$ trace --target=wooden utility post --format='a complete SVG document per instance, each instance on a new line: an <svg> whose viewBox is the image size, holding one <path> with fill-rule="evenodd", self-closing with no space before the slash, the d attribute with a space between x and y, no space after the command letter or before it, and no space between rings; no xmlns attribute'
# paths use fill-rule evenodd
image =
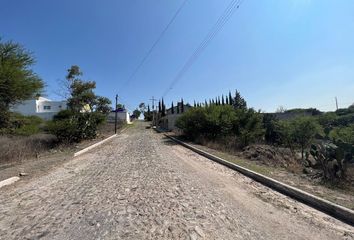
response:
<svg viewBox="0 0 354 240"><path fill-rule="evenodd" d="M153 112L152 126L156 125L155 124L155 113L154 108L156 99L155 99L153 95L152 99L150 99L152 102L152 111L153 109L152 114Z"/></svg>
<svg viewBox="0 0 354 240"><path fill-rule="evenodd" d="M117 110L118 100L118 94L116 94L115 101L115 135L117 132L117 114L118 108Z"/></svg>

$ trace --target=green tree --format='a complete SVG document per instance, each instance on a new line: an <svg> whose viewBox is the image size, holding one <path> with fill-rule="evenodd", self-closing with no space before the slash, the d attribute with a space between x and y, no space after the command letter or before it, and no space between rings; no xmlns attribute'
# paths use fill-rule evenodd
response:
<svg viewBox="0 0 354 240"><path fill-rule="evenodd" d="M48 123L48 131L56 135L61 142L78 142L84 139L88 139L95 138L97 134L97 127L105 121L107 115L111 110L110 106L111 102L108 98L97 96L94 92L96 85L94 81L86 82L79 78L82 74L78 66L74 65L68 71L66 78L69 84L69 89L70 95L67 100L68 104L68 110L61 111L56 115L52 121Z"/></svg>
<svg viewBox="0 0 354 240"><path fill-rule="evenodd" d="M12 105L19 103L23 101L39 95L44 86L43 81L35 74L31 68L35 62L33 55L18 43L10 42L4 42L0 40L0 128L5 128L8 126L9 116L9 110Z"/></svg>
<svg viewBox="0 0 354 240"><path fill-rule="evenodd" d="M118 103L116 107L118 109L125 109L125 106L122 104Z"/></svg>
<svg viewBox="0 0 354 240"><path fill-rule="evenodd" d="M161 115L163 118L166 114L166 108L163 97L162 99L161 106Z"/></svg>
<svg viewBox="0 0 354 240"><path fill-rule="evenodd" d="M144 117L145 121L152 121L152 113L150 109L150 107L148 104L147 111L144 112Z"/></svg>
<svg viewBox="0 0 354 240"><path fill-rule="evenodd" d="M133 112L133 114L136 118L137 119L140 117L141 113L139 109L135 109Z"/></svg>
<svg viewBox="0 0 354 240"><path fill-rule="evenodd" d="M171 107L171 114L174 114L174 105L172 100Z"/></svg>
<svg viewBox="0 0 354 240"><path fill-rule="evenodd" d="M181 113L184 113L184 102L182 97L181 102Z"/></svg>
<svg viewBox="0 0 354 240"><path fill-rule="evenodd" d="M264 130L262 122L262 115L258 112L251 108L249 109L239 109L235 110L236 114L236 119L234 122L233 131L234 131L240 147L244 147L250 144L258 141L262 141L264 137Z"/></svg>
<svg viewBox="0 0 354 240"><path fill-rule="evenodd" d="M321 134L323 132L321 127L318 123L315 118L303 116L304 117L299 117L289 121L280 121L277 123L277 127L282 143L286 145L294 152L294 148L297 146L300 147L302 159L304 159L304 154L306 149L310 146L314 139L317 134Z"/></svg>
<svg viewBox="0 0 354 240"><path fill-rule="evenodd" d="M233 99L231 93L231 91L229 91L229 96L228 97L229 101L228 99L229 105L233 105Z"/></svg>
<svg viewBox="0 0 354 240"><path fill-rule="evenodd" d="M304 160L304 155L305 149L309 147L313 140L314 140L315 136L321 132L321 128L320 126L313 117L300 117L293 120L294 130L294 138L296 142L297 143L298 143L301 149L302 160L303 158Z"/></svg>
<svg viewBox="0 0 354 240"><path fill-rule="evenodd" d="M236 90L235 96L233 100L233 105L234 109L247 109L247 104L243 97L241 96L240 92Z"/></svg>
<svg viewBox="0 0 354 240"><path fill-rule="evenodd" d="M97 112L104 113L102 114L107 114L111 112L112 110L111 106L110 108L111 103L110 99L106 98L107 97L98 96L96 99L95 106L96 104L95 111Z"/></svg>
<svg viewBox="0 0 354 240"><path fill-rule="evenodd" d="M354 145L354 124L352 124L347 127L337 127L332 130L329 135L331 139L335 141L335 142L340 141Z"/></svg>

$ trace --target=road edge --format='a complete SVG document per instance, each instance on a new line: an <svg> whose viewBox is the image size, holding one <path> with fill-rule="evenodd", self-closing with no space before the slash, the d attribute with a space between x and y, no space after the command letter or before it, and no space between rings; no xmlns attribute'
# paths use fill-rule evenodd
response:
<svg viewBox="0 0 354 240"><path fill-rule="evenodd" d="M90 147L87 147L79 151L74 153L74 158L83 154L99 146L113 138L117 136L117 134L114 134L109 137L101 141L89 146Z"/></svg>
<svg viewBox="0 0 354 240"><path fill-rule="evenodd" d="M352 210L329 201L311 194L302 190L291 186L266 176L243 167L233 163L190 145L167 134L163 134L167 137L179 144L207 158L225 166L233 170L235 170L248 177L256 181L281 193L299 201L307 205L327 214L352 226L354 226L354 211Z"/></svg>
<svg viewBox="0 0 354 240"><path fill-rule="evenodd" d="M15 177L11 177L6 179L2 181L0 181L0 189L3 187L10 185L14 183L19 180L20 180L20 178L16 176Z"/></svg>

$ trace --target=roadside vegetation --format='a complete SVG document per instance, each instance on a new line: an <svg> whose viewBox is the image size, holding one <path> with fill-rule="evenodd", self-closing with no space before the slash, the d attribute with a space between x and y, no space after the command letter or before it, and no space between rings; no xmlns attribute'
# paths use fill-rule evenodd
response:
<svg viewBox="0 0 354 240"><path fill-rule="evenodd" d="M46 83L32 70L35 60L32 53L19 44L11 41L4 42L0 38L0 163L17 161L29 158L38 157L40 153L44 152L73 143L78 143L83 140L92 139L96 138L99 131L103 132L107 131L106 123L107 115L112 110L110 106L111 102L108 98L96 95L94 92L97 84L93 81L85 81L81 79L82 73L79 67L75 65L71 67L61 85L63 95L68 104L68 108L60 112L50 121L45 121L39 117L35 116L24 116L18 113L11 112L11 107L26 100L39 97L43 92ZM110 126L112 133L114 128Z"/></svg>
<svg viewBox="0 0 354 240"><path fill-rule="evenodd" d="M349 186L354 187L354 175L347 169L352 169L353 163L354 145L354 106L344 109L340 109L334 112L323 113L315 109L303 109L283 110L276 113L263 113L248 107L245 100L237 90L234 96L229 93L228 97L218 97L214 100L210 100L203 103L194 103L194 107L190 109L177 119L176 126L181 129L184 138L209 147L238 155L265 165L282 167L291 172L301 175L305 173L314 179L321 179L322 182L334 184L339 187Z"/></svg>

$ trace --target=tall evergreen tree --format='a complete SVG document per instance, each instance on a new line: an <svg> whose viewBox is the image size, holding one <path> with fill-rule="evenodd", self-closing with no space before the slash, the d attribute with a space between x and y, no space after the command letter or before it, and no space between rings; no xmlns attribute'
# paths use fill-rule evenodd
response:
<svg viewBox="0 0 354 240"><path fill-rule="evenodd" d="M233 105L233 99L231 93L231 91L229 91L229 105Z"/></svg>
<svg viewBox="0 0 354 240"><path fill-rule="evenodd" d="M229 98L227 96L225 97L226 103L224 104L229 105Z"/></svg>
<svg viewBox="0 0 354 240"><path fill-rule="evenodd" d="M174 105L172 100L171 107L171 114L174 114Z"/></svg>
<svg viewBox="0 0 354 240"><path fill-rule="evenodd" d="M165 116L166 114L166 106L165 106L163 98L162 99L161 108L162 112L162 116Z"/></svg>
<svg viewBox="0 0 354 240"><path fill-rule="evenodd" d="M215 102L213 98L212 101L212 105L215 105Z"/></svg>
<svg viewBox="0 0 354 240"><path fill-rule="evenodd" d="M212 104L212 100L210 98L209 100L209 106L213 105Z"/></svg>
<svg viewBox="0 0 354 240"><path fill-rule="evenodd" d="M225 102L223 94L222 96L222 100L221 104L224 105L225 105Z"/></svg>
<svg viewBox="0 0 354 240"><path fill-rule="evenodd" d="M184 113L184 102L182 97L181 100L181 113Z"/></svg>
<svg viewBox="0 0 354 240"><path fill-rule="evenodd" d="M243 97L241 96L240 92L236 90L235 95L234 102L233 100L233 105L234 109L247 109L247 104Z"/></svg>
<svg viewBox="0 0 354 240"><path fill-rule="evenodd" d="M204 107L208 107L208 104L206 98L205 100Z"/></svg>
<svg viewBox="0 0 354 240"><path fill-rule="evenodd" d="M159 99L158 112L161 113L162 109L161 105L161 101Z"/></svg>
<svg viewBox="0 0 354 240"><path fill-rule="evenodd" d="M177 100L177 114L180 114L180 104Z"/></svg>
<svg viewBox="0 0 354 240"><path fill-rule="evenodd" d="M197 107L196 101L194 99L194 107Z"/></svg>

